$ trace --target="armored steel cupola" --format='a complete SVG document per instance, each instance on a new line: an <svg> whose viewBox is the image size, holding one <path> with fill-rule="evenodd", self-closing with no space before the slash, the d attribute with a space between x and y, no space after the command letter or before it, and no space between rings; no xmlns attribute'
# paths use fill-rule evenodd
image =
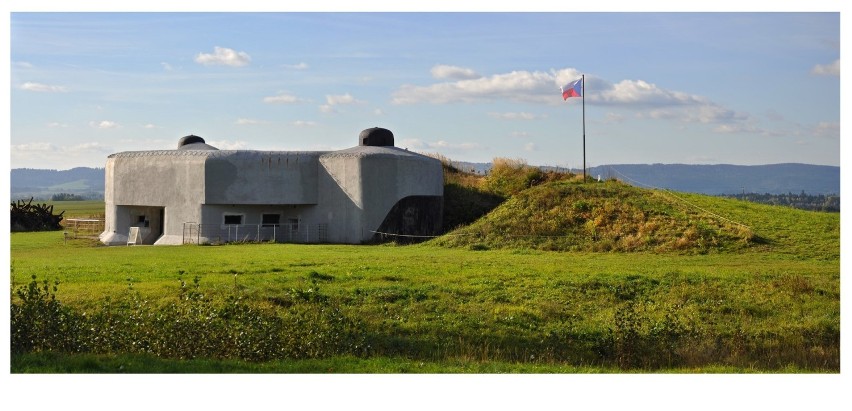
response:
<svg viewBox="0 0 852 411"><path fill-rule="evenodd" d="M359 146L394 146L394 137L392 132L388 129L377 127L369 128L362 131L359 136Z"/></svg>
<svg viewBox="0 0 852 411"><path fill-rule="evenodd" d="M218 150L217 148L212 146L208 145L202 137L194 135L190 135L180 138L178 145L178 150Z"/></svg>

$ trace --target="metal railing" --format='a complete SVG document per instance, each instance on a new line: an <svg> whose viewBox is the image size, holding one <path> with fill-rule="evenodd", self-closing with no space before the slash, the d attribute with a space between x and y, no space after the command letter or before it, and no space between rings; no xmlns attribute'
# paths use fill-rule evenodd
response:
<svg viewBox="0 0 852 411"><path fill-rule="evenodd" d="M201 224L193 222L184 222L183 227L183 244L220 244L232 242L268 242L291 243L320 243L327 242L328 224L278 224L274 225L252 224L227 225L221 224Z"/></svg>
<svg viewBox="0 0 852 411"><path fill-rule="evenodd" d="M83 237L87 237L96 238L104 231L105 221L103 218L70 218L63 221L65 236L74 238Z"/></svg>

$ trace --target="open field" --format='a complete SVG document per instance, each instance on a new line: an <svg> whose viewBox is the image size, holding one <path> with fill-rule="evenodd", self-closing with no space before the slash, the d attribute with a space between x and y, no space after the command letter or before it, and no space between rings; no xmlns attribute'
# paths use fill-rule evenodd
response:
<svg viewBox="0 0 852 411"><path fill-rule="evenodd" d="M41 201L38 203L44 203L54 206L54 214L58 214L64 210L63 218L104 217L104 201L100 200L91 200L89 201Z"/></svg>
<svg viewBox="0 0 852 411"><path fill-rule="evenodd" d="M798 239L781 227L760 231L771 245L737 253L683 254L558 252L517 249L476 251L427 245L397 246L246 244L215 246L135 247L100 247L88 240L74 240L65 245L58 233L15 233L11 235L12 289L22 289L34 276L40 280L59 281L55 299L76 312L98 312L107 301L133 309L177 306L176 312L202 311L216 315L235 297L261 314L281 318L315 318L356 342L357 348L334 346L330 350L293 354L297 358L332 358L352 356L369 360L402 358L426 363L513 364L505 372L537 372L531 365L549 365L568 372L644 371L733 369L737 372L839 372L840 308L839 226L832 222L835 231L821 234L807 247L797 245ZM210 352L189 347L176 358L216 356ZM333 312L340 317L304 317L309 312ZM806 213L796 218L822 220L828 214ZM364 368L353 363L352 370L343 365L332 372L358 372ZM487 372L487 366L470 366L457 372ZM814 248L837 251L812 256ZM333 328L342 317L347 327ZM187 297L187 290L197 292L195 300ZM816 222L800 221L822 231ZM108 349L103 354L121 353Z"/></svg>
<svg viewBox="0 0 852 411"><path fill-rule="evenodd" d="M61 232L11 233L12 342L13 372L104 372L117 364L135 372L381 372L523 372L546 373L671 372L840 372L840 214L812 212L693 194L643 190L612 181L583 183L568 175L544 174L521 164L507 163L504 171L485 178L449 171L444 208L456 231L420 245L357 245L232 244L219 246L104 247L92 239L64 239ZM103 214L103 202L60 202L55 207L72 217Z"/></svg>

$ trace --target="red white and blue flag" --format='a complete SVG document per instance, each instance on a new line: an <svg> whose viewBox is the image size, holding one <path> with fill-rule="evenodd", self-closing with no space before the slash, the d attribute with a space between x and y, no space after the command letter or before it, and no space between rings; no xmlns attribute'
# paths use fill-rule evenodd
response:
<svg viewBox="0 0 852 411"><path fill-rule="evenodd" d="M581 78L566 85L561 88L562 92L563 100L566 100L571 97L582 97L583 79Z"/></svg>

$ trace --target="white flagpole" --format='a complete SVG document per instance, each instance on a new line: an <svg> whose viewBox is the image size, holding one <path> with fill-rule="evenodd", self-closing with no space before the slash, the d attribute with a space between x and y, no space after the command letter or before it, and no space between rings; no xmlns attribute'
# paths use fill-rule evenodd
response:
<svg viewBox="0 0 852 411"><path fill-rule="evenodd" d="M581 78L582 86L581 90L582 94L582 99L583 112L582 116L583 126L583 170L584 184L586 181L586 154L585 131L585 87L584 74Z"/></svg>

